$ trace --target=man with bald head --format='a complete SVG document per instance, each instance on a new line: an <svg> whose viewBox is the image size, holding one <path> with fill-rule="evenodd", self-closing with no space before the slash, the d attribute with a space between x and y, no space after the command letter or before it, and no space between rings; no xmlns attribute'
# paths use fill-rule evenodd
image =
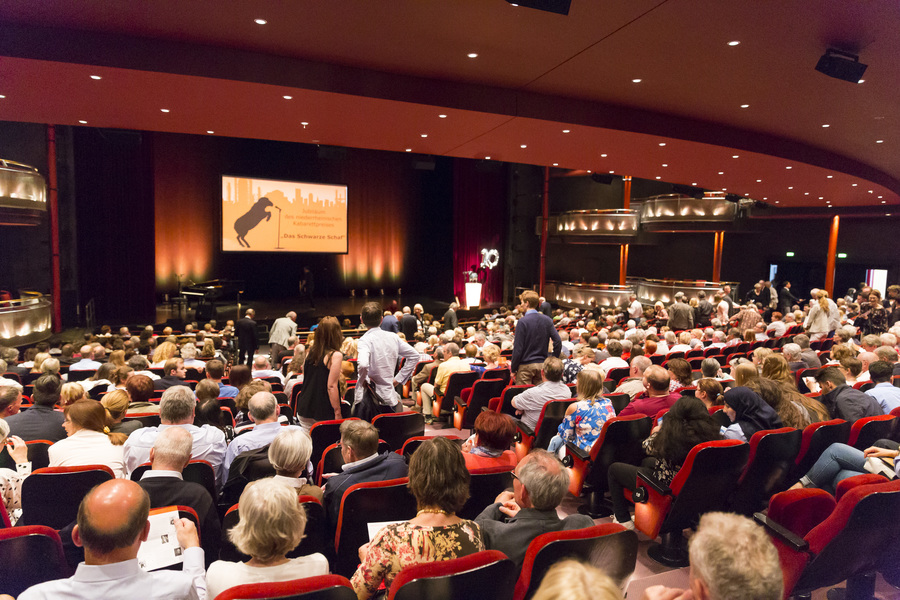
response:
<svg viewBox="0 0 900 600"><path fill-rule="evenodd" d="M248 416L255 424L252 430L242 434L234 439L228 446L223 463L223 481L227 481L230 467L235 458L246 451L258 449L269 445L282 429L278 419L279 415L277 401L272 393L264 391L259 391L251 397L248 404Z"/></svg>
<svg viewBox="0 0 900 600"><path fill-rule="evenodd" d="M187 506L193 508L197 514L202 538L201 543L208 565L218 557L221 535L221 527L213 498L205 487L197 483L183 480L182 472L191 459L193 441L190 433L182 428L175 427L164 430L157 438L150 452L151 468L142 475L139 485L149 494L152 509L170 506Z"/></svg>
<svg viewBox="0 0 900 600"><path fill-rule="evenodd" d="M670 378L666 369L656 365L650 365L644 372L642 380L645 391L639 394L627 405L621 411L618 416L625 416L635 414L642 414L654 417L661 410L670 408L681 396L677 393L669 393Z"/></svg>
<svg viewBox="0 0 900 600"><path fill-rule="evenodd" d="M93 349L88 343L81 348L80 353L81 359L69 367L69 371L96 371L101 365L101 363L92 359Z"/></svg>
<svg viewBox="0 0 900 600"><path fill-rule="evenodd" d="M129 480L117 479L100 484L92 489L80 503L76 525L72 532L73 543L84 548L85 561L79 564L73 577L39 584L30 588L18 596L19 600L100 598L195 599L207 599L204 563L204 556L194 524L189 519L176 519L174 523L179 544L184 549L182 571L167 570L152 572L145 571L139 566L137 555L141 544L148 539L150 528L148 519L150 500L146 492L136 483Z"/></svg>

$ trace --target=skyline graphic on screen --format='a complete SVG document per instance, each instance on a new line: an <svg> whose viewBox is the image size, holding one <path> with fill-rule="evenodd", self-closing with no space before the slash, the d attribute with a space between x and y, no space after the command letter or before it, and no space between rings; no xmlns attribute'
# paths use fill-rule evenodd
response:
<svg viewBox="0 0 900 600"><path fill-rule="evenodd" d="M347 186L294 181L273 180L228 176L222 176L222 250L229 252L235 251L348 253L347 227Z"/></svg>

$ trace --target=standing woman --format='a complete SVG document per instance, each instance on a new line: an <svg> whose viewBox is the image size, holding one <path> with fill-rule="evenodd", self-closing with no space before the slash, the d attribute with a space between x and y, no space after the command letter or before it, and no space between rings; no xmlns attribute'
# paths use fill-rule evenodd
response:
<svg viewBox="0 0 900 600"><path fill-rule="evenodd" d="M817 301L813 303L803 324L809 335L811 342L824 338L830 330L830 320L829 318L830 306L828 302L828 294L823 290L819 290L817 294Z"/></svg>
<svg viewBox="0 0 900 600"><path fill-rule="evenodd" d="M343 340L339 322L335 317L328 316L321 319L316 329L315 343L308 348L307 357L304 367L304 382L299 396L297 412L301 423L308 428L317 421L342 419L339 384L343 355L340 350Z"/></svg>
<svg viewBox="0 0 900 600"><path fill-rule="evenodd" d="M873 289L870 293L867 304L861 306L861 314L855 319L854 323L860 330L860 335L867 335L871 334L878 335L885 333L889 327L887 310L883 306L880 291ZM37 357L34 362L37 364Z"/></svg>

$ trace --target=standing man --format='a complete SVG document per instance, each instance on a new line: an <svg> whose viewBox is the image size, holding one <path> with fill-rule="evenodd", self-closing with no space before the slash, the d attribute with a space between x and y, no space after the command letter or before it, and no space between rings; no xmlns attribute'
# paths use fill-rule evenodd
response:
<svg viewBox="0 0 900 600"><path fill-rule="evenodd" d="M312 310L315 310L314 297L313 299L314 289L314 278L312 273L308 266L303 266L302 279L301 278L299 285L300 296L302 301L308 301Z"/></svg>
<svg viewBox="0 0 900 600"><path fill-rule="evenodd" d="M395 388L409 380L419 360L419 353L410 345L402 341L398 335L381 329L382 311L378 303L370 302L364 305L361 312L361 320L368 330L358 341L358 379L360 383L367 381L373 385L378 396L397 412L402 411L403 407ZM355 402L361 401L364 385L357 385L355 389ZM394 373L400 357L406 359L400 371L395 377Z"/></svg>
<svg viewBox="0 0 900 600"><path fill-rule="evenodd" d="M689 305L684 302L684 295L681 291L675 294L675 301L668 309L669 317L668 326L674 331L687 330L692 328L693 324L693 310Z"/></svg>
<svg viewBox="0 0 900 600"><path fill-rule="evenodd" d="M516 325L511 363L511 370L516 374L516 385L537 384L542 381L541 371L543 363L548 355L548 349L551 339L553 343L553 356L559 357L561 349L561 339L553 324L552 319L538 312L539 296L533 291L528 290L520 296L521 304L519 308L525 313Z"/></svg>
<svg viewBox="0 0 900 600"><path fill-rule="evenodd" d="M695 327L705 328L711 325L711 319L716 308L712 303L707 300L707 295L705 291L701 290L698 294L698 306L696 312L697 317L695 321Z"/></svg>
<svg viewBox="0 0 900 600"><path fill-rule="evenodd" d="M728 304L729 314L728 316L730 316L736 312L734 309L734 303L732 295L732 290L730 285L724 285L722 289L723 295L723 301Z"/></svg>
<svg viewBox="0 0 900 600"><path fill-rule="evenodd" d="M295 336L297 327L296 320L297 316L295 312L291 311L284 316L275 320L270 331L269 339L271 363L276 368L280 368L279 355L284 352L289 344L289 339Z"/></svg>
<svg viewBox="0 0 900 600"><path fill-rule="evenodd" d="M635 294L631 294L629 298L630 302L628 309L628 316L638 324L643 315L643 307Z"/></svg>
<svg viewBox="0 0 900 600"><path fill-rule="evenodd" d="M550 304L545 297L539 297L539 312L547 316L552 318L552 308Z"/></svg>
<svg viewBox="0 0 900 600"><path fill-rule="evenodd" d="M792 311L792 306L799 303L799 299L791 293L791 282L786 280L779 295L780 312L785 315Z"/></svg>
<svg viewBox="0 0 900 600"><path fill-rule="evenodd" d="M414 337L418 330L418 322L415 316L413 316L409 306L404 306L402 310L402 316L400 320L400 329L404 334L408 343L414 343Z"/></svg>
<svg viewBox="0 0 900 600"><path fill-rule="evenodd" d="M245 317L237 321L235 325L235 330L238 340L238 359L236 364L242 364L251 365L254 354L258 347L257 330L256 323L254 319L255 312L252 308L246 310Z"/></svg>
<svg viewBox="0 0 900 600"><path fill-rule="evenodd" d="M459 305L455 302L452 302L449 307L443 318L443 324L444 330L455 330L458 325L458 319L456 313Z"/></svg>

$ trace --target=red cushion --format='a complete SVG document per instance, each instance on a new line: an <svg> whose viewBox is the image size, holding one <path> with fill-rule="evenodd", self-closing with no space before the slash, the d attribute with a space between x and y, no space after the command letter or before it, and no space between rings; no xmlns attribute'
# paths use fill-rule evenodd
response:
<svg viewBox="0 0 900 600"><path fill-rule="evenodd" d="M834 498L826 491L816 488L808 488L784 491L773 496L770 501L768 511L768 517L800 537L805 537L808 532L828 517L833 511L836 505Z"/></svg>
<svg viewBox="0 0 900 600"><path fill-rule="evenodd" d="M426 562L413 565L401 569L392 582L389 600L393 599L397 591L405 584L418 579L447 576L471 570L507 559L505 554L497 550L486 550L454 559Z"/></svg>
<svg viewBox="0 0 900 600"><path fill-rule="evenodd" d="M846 493L855 487L862 485L867 485L887 482L887 478L881 475L872 473L866 473L842 480L837 486L835 494L835 499L838 503Z"/></svg>

